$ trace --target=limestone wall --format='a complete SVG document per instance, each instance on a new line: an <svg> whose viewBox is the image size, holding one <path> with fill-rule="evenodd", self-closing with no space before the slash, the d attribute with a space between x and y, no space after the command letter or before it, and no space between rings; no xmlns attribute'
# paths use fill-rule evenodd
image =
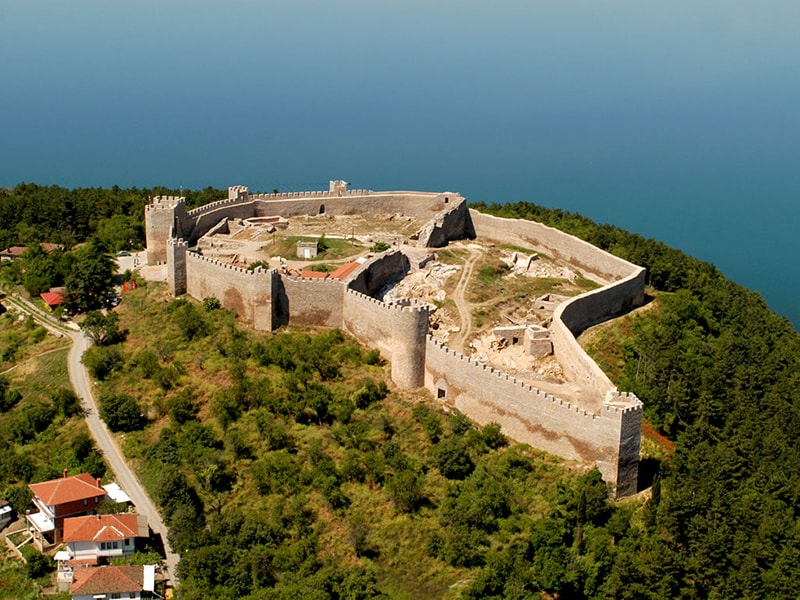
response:
<svg viewBox="0 0 800 600"><path fill-rule="evenodd" d="M428 309L420 305L403 306L398 304L388 304L349 289L345 292L343 318L344 328L362 343L379 349L384 357L391 361L392 379L400 388L413 389L423 386L424 381L425 355L425 339L428 329Z"/></svg>
<svg viewBox="0 0 800 600"><path fill-rule="evenodd" d="M167 254L168 258L167 281L170 294L177 297L187 292L186 258L188 253L188 244L183 240L170 237L167 243Z"/></svg>
<svg viewBox="0 0 800 600"><path fill-rule="evenodd" d="M643 303L646 271L642 268L612 255L573 236L536 222L517 219L505 219L482 214L471 210L472 223L478 236L531 247L558 259L568 260L588 273L592 273L606 283L603 287L580 295L559 305L554 312L551 328L553 350L568 379L592 389L602 396L614 388L613 384L597 365L580 346L575 337L590 326L627 311Z"/></svg>
<svg viewBox="0 0 800 600"><path fill-rule="evenodd" d="M253 324L257 330L271 330L273 326L273 314L272 301L273 275L260 267L252 271L204 257L195 253L186 253L186 292L198 300L213 297L217 298L225 308L234 310L239 316Z"/></svg>
<svg viewBox="0 0 800 600"><path fill-rule="evenodd" d="M341 328L343 324L343 299L346 286L343 282L329 279L305 279L281 275L279 287L275 294L276 310L276 326L285 324L336 327Z"/></svg>
<svg viewBox="0 0 800 600"><path fill-rule="evenodd" d="M470 209L469 212L477 237L503 241L505 243L526 246L555 258L567 261L584 271L589 275L596 275L607 282L627 277L633 270L641 268L600 249L576 237L540 223L526 220L501 218L488 215Z"/></svg>
<svg viewBox="0 0 800 600"><path fill-rule="evenodd" d="M189 213L188 217L191 224L186 235L191 245L195 244L199 238L206 234L224 218L239 219L244 219L256 216L256 201L242 202L235 199L217 202L204 206L202 210L198 209Z"/></svg>
<svg viewBox="0 0 800 600"><path fill-rule="evenodd" d="M580 346L575 337L588 327L612 316L623 313L643 302L646 271L636 267L633 273L624 279L573 298L559 305L554 312L550 331L554 352L568 379L591 389L602 395L615 387L595 361Z"/></svg>
<svg viewBox="0 0 800 600"><path fill-rule="evenodd" d="M447 203L451 208L446 208L433 219L427 222L425 226L420 230L417 245L421 247L440 247L446 245L448 241L456 239L474 238L475 234L466 200L459 197L446 197Z"/></svg>
<svg viewBox="0 0 800 600"><path fill-rule="evenodd" d="M355 272L348 287L365 295L373 296L388 282L403 277L410 269L409 259L401 252L391 249L373 257Z"/></svg>
<svg viewBox="0 0 800 600"><path fill-rule="evenodd" d="M278 215L288 217L299 215L315 215L323 213L334 215L361 215L367 217L386 215L402 214L422 219L430 219L449 207L450 203L462 197L458 194L403 191L358 193L354 191L342 196L329 195L305 195L300 193L296 196L283 197L274 199L270 196L249 196L258 199L258 216Z"/></svg>
<svg viewBox="0 0 800 600"><path fill-rule="evenodd" d="M603 402L600 414L594 414L571 403L545 393L510 376L453 351L429 336L426 342L425 385L433 395L483 425L493 422L500 424L504 433L516 440L565 458L597 465L605 480L615 486L619 495L626 495L636 488L636 467L638 459L638 436L634 435L636 418L641 423L641 403L633 396L614 396L615 403ZM634 469L619 470L623 424L627 436L625 450L626 456L630 457L635 449Z"/></svg>

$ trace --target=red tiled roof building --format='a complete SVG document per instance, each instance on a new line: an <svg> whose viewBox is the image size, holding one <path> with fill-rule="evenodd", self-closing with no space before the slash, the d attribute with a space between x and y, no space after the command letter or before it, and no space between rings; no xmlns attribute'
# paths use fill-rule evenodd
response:
<svg viewBox="0 0 800 600"><path fill-rule="evenodd" d="M28 485L33 494L32 500L36 510L27 512L26 518L30 529L34 535L34 540L41 546L58 543L62 540L64 523L65 518L93 513L104 499L106 494L99 481L87 473L67 477L66 469L62 478Z"/></svg>

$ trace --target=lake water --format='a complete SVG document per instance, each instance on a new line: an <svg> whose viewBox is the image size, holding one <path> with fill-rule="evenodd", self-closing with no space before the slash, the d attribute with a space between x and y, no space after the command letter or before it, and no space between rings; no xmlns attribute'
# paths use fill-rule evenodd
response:
<svg viewBox="0 0 800 600"><path fill-rule="evenodd" d="M243 184L262 191L324 189L331 178L346 178L354 187L459 191L471 200L506 201L527 200L576 212L658 239L718 266L727 276L761 293L773 309L800 326L800 247L796 240L800 220L800 4L794 1L706 0L694 1L534 1L406 0L280 1L144 0L132 4L77 0L69 3L0 3L0 116L0 186L26 181L67 186L156 185L190 188Z"/></svg>

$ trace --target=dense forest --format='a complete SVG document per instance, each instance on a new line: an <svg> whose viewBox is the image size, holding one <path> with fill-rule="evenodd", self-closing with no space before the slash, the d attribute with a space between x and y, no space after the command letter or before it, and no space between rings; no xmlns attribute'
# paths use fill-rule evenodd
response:
<svg viewBox="0 0 800 600"><path fill-rule="evenodd" d="M110 322L94 322L108 328L84 360L99 382L101 412L125 438L125 450L166 516L173 545L181 554L181 598L369 598L374 597L559 598L795 598L800 566L800 448L800 338L789 321L770 312L760 296L726 279L716 268L658 242L566 212L520 203L472 207L500 216L532 219L557 227L648 269L652 301L646 309L619 320L594 339L589 349L621 389L632 390L645 402L647 423L674 443L672 452L660 465L649 498L611 503L596 471L576 473L552 458L509 443L493 425L478 430L459 414L445 415L427 404L425 395L402 394L393 389L379 355L360 347L340 332L283 331L264 335L238 328L234 315L213 301L168 300L162 286L141 286L127 297ZM140 228L146 196L175 190L67 190L23 184L0 194L0 246L47 241L70 245L91 240L113 249L142 246L142 239L128 232L103 239L104 231L123 231L123 218ZM17 433L34 415L25 396L6 383L0 423L7 455L19 461L27 444L53 439L44 423L27 434ZM27 481L62 464L66 451L51 461L2 471L2 493L19 505ZM56 398L36 400L38 409L67 418L72 405ZM81 214L52 218L43 208L66 202ZM198 203L222 197L223 191L200 191Z"/></svg>
<svg viewBox="0 0 800 600"><path fill-rule="evenodd" d="M0 188L0 250L15 245L32 245L39 241L64 245L67 249L92 237L114 251L144 248L144 209L149 197L161 195L184 195L189 209L226 197L227 192L210 187L198 191L169 189L164 187L122 189L117 186L110 188L84 188L68 189L57 186L42 186L32 183L21 183L13 188Z"/></svg>
<svg viewBox="0 0 800 600"><path fill-rule="evenodd" d="M598 225L583 216L526 203L472 206L498 216L535 220L563 230L630 261L646 267L658 308L629 320L626 336L616 342L616 359L604 365L620 388L634 391L645 403L647 420L676 443L674 453L664 465L654 493L647 535L636 541L636 559L626 567L631 597L702 597L720 598L755 597L796 598L800 566L800 474L796 468L800 463L800 338L789 321L770 312L761 296L725 278L716 268L659 242L607 225Z"/></svg>

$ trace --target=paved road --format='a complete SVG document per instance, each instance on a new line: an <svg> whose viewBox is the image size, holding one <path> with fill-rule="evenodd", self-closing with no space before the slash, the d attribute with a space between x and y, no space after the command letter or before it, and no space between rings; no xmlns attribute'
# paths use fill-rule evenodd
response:
<svg viewBox="0 0 800 600"><path fill-rule="evenodd" d="M162 537L166 554L167 574L173 586L177 585L176 569L180 556L171 550L167 536L167 529L157 509L147 493L127 464L119 448L104 423L100 418L93 394L91 381L84 366L81 362L81 357L90 344L83 332L68 328L23 298L9 295L5 300L31 315L44 326L58 335L68 335L73 341L68 358L68 368L71 382L75 392L80 400L90 432L111 468L115 473L117 482L132 500L139 514L146 516L151 529Z"/></svg>
<svg viewBox="0 0 800 600"><path fill-rule="evenodd" d="M82 355L89 346L89 341L82 332L70 332L73 342L68 359L70 379L76 394L80 398L85 417L91 433L116 476L116 481L132 500L138 512L146 517L152 530L162 537L165 549L168 575L173 586L177 584L176 569L180 556L171 549L167 536L167 529L159 513L151 499L125 461L114 439L109 432L104 422L100 418L91 387L91 382L81 361Z"/></svg>

